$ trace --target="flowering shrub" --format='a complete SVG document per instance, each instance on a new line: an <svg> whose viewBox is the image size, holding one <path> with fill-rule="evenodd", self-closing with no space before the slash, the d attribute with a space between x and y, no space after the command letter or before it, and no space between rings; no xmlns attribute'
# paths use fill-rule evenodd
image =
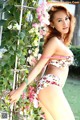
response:
<svg viewBox="0 0 80 120"><path fill-rule="evenodd" d="M48 10L48 6L50 6L46 3L48 2L43 2L36 10L38 15L38 19L42 27L43 26L46 24L49 25L50 23L48 19L49 19L49 15L47 11Z"/></svg>
<svg viewBox="0 0 80 120"><path fill-rule="evenodd" d="M33 83L26 88L28 89L25 89L25 90L22 94L19 100L15 106L14 104L13 119L14 120L18 120L16 119L23 120L25 119L23 118L27 118L27 120L42 120L40 119L45 120L45 116L41 109L38 105L38 100L36 98L36 92L35 88L36 84ZM5 108L4 106L3 111L4 109L8 112L10 113L11 112L9 106L10 108L10 104L8 95L9 91L3 91L4 96L1 97L0 95L0 99L2 102L1 103L2 107L5 103Z"/></svg>
<svg viewBox="0 0 80 120"><path fill-rule="evenodd" d="M21 110L24 111L25 111L25 115L27 116L27 120L28 120L28 116L30 120L31 119L34 119L32 120L38 119L39 120L40 119L45 120L45 116L43 112L42 112L40 107L38 105L38 100L36 98L35 83L33 86L33 84L29 86L27 92L28 93L24 92L23 93L21 97L22 101L24 101L25 106L22 106ZM27 101L26 102L26 100L27 100ZM20 104L21 104L21 103L20 102ZM37 117L37 115L38 115L38 116Z"/></svg>
<svg viewBox="0 0 80 120"><path fill-rule="evenodd" d="M18 57L16 72L16 81L15 88L18 88L20 85L26 78L31 68L31 66L34 66L37 61L36 59L39 59L41 55L39 53L38 55L39 49L40 38L41 38L45 35L46 31L47 30L43 27L47 24L49 24L48 17L49 19L49 17L46 11L47 11L47 3L43 3L36 9L37 13L37 16L34 9L34 11L26 10L24 8L24 10L21 27L21 31L19 33L20 28L19 21L20 12L20 8L18 8L14 5L20 4L19 5L21 4L20 1L14 1L8 0L7 5L6 4L2 10L2 12L5 11L6 13L7 18L4 21L0 20L0 24L4 27L3 32L2 48L5 48L5 52L1 53L0 62L0 110L2 111L6 111L9 113L11 113L10 104L8 98L9 100L7 93L11 91L13 88L14 75L15 71L14 72L16 56ZM43 119L44 120L45 118L44 114L41 109L38 105L38 102L36 98L36 89L35 91L36 85L34 81L31 85L29 85L23 93L20 99L14 107L13 112L13 120L24 120L24 116L25 118L26 116L27 120L39 120ZM36 1L35 0L29 1L27 0L27 6L30 6L37 7ZM26 18L29 17L30 17L29 14L30 13L31 14L31 21ZM17 44L18 42L19 40L19 45ZM26 4L26 0L25 0L25 4ZM33 18L34 15L34 20Z"/></svg>
<svg viewBox="0 0 80 120"><path fill-rule="evenodd" d="M49 16L48 11L49 6L47 2L44 2L41 4L40 5L36 10L38 18L39 23L38 21L38 23L34 23L32 26L39 31L38 32L38 33L41 38L46 34L46 25L49 25L50 24L49 20Z"/></svg>

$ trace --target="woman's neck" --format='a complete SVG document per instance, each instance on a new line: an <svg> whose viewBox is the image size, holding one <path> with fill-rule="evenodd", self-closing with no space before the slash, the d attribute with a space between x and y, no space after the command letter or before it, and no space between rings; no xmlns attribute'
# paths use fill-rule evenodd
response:
<svg viewBox="0 0 80 120"><path fill-rule="evenodd" d="M66 35L67 34L62 34L61 37L61 41L64 42Z"/></svg>

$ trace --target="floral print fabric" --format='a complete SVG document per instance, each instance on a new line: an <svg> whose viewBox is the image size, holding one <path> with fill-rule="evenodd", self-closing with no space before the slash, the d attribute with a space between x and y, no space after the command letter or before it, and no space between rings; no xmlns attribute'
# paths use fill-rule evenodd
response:
<svg viewBox="0 0 80 120"><path fill-rule="evenodd" d="M61 59L55 60L55 59L50 61L49 64L53 65L57 67L64 67L69 66L73 63L74 57L72 56L65 56L66 58L65 59Z"/></svg>
<svg viewBox="0 0 80 120"><path fill-rule="evenodd" d="M56 76L55 76L52 74L46 74L48 75L44 75L39 81L38 79L37 88L37 94L38 94L40 90L46 87L54 84L58 86L62 86L61 83L60 79Z"/></svg>

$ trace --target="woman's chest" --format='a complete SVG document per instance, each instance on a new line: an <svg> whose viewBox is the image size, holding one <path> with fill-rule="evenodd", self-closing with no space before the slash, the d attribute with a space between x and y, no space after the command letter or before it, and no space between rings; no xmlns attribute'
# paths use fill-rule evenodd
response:
<svg viewBox="0 0 80 120"><path fill-rule="evenodd" d="M73 56L73 54L69 47L65 46L64 44L60 44L57 49L56 52L56 54L60 55L69 56Z"/></svg>

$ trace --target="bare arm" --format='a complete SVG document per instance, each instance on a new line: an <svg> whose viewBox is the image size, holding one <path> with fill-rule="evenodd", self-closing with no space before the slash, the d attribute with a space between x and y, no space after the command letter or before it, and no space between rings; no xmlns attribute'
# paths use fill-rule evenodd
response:
<svg viewBox="0 0 80 120"><path fill-rule="evenodd" d="M48 62L49 58L50 57L56 52L57 46L57 40L56 39L58 38L52 38L47 44L45 47L44 51L43 52L42 56L35 66L29 74L28 77L28 84L30 84L37 76L41 71L47 62ZM22 90L22 92L25 88L27 84L25 82L20 86L20 90Z"/></svg>
<svg viewBox="0 0 80 120"><path fill-rule="evenodd" d="M56 37L51 39L50 39L48 43L46 45L41 58L39 60L35 66L31 71L28 76L28 84L25 83L27 82L23 82L18 89L11 92L10 92L9 96L11 104L12 103L17 102L20 97L20 96L25 88L26 88L26 86L32 82L38 75L41 71L47 62L48 62L49 58L50 57L56 52L57 48L57 38Z"/></svg>

